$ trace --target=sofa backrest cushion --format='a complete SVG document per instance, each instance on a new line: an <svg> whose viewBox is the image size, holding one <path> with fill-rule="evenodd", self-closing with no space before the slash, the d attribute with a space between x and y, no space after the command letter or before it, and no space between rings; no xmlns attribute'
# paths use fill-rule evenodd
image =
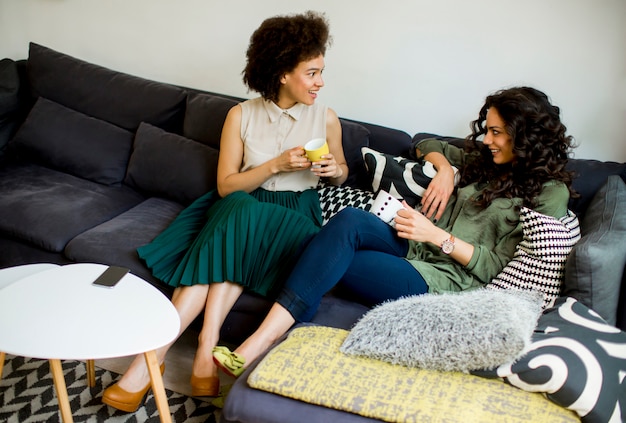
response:
<svg viewBox="0 0 626 423"><path fill-rule="evenodd" d="M574 179L572 185L573 189L579 194L579 198L572 198L570 201L570 208L582 219L596 194L605 183L608 177L612 175L620 175L626 182L626 163L622 163L585 159L572 159L568 161L567 169L574 172Z"/></svg>
<svg viewBox="0 0 626 423"><path fill-rule="evenodd" d="M190 93L187 99L187 103L183 126L183 135L187 138L195 140L214 148L219 149L222 128L227 114L232 107L239 103L238 101L218 96L208 94Z"/></svg>
<svg viewBox="0 0 626 423"><path fill-rule="evenodd" d="M20 87L21 83L17 63L11 59L5 58L0 61L0 154L11 137L16 126L15 119L20 107Z"/></svg>
<svg viewBox="0 0 626 423"><path fill-rule="evenodd" d="M27 66L29 80L33 97L42 96L73 109L94 117L104 120L134 132L142 121L150 123L168 130L180 132L187 93L181 88L129 75L86 62L37 44L31 42Z"/></svg>
<svg viewBox="0 0 626 423"><path fill-rule="evenodd" d="M626 216L623 209L626 204L626 184L619 176L614 175L609 177L593 198L582 221L582 238L575 246L568 258L565 268L565 278L563 288L563 295L574 297L597 313L610 324L614 325L618 324L616 318L618 306L618 296L622 282L626 261Z"/></svg>
<svg viewBox="0 0 626 423"><path fill-rule="evenodd" d="M129 185L146 193L157 196L175 200L183 204L187 205L197 198L216 187L218 150L195 141L163 130L147 123L142 123L137 131L125 181Z"/></svg>
<svg viewBox="0 0 626 423"><path fill-rule="evenodd" d="M356 122L344 119L340 119L340 123L342 128L342 143L344 154L349 170L349 174L347 179L343 185L364 189L368 189L366 168L361 153L361 148L369 146L369 137L370 133L368 129Z"/></svg>
<svg viewBox="0 0 626 423"><path fill-rule="evenodd" d="M41 165L106 185L119 185L124 179L133 141L133 133L109 123L80 113L44 98L40 97L31 110L25 121L18 131L11 143L18 153Z"/></svg>
<svg viewBox="0 0 626 423"><path fill-rule="evenodd" d="M396 156L401 156L408 157L411 144L411 136L407 133L401 130L365 122L354 121L365 127L369 132L369 147L375 150Z"/></svg>

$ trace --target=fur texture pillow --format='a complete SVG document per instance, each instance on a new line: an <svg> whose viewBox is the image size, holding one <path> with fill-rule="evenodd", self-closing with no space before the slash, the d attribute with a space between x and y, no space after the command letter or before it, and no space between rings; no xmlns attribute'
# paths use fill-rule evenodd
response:
<svg viewBox="0 0 626 423"><path fill-rule="evenodd" d="M477 369L493 368L519 358L523 350L529 345L534 328L541 313L542 296L536 292L526 291L504 291L479 289L459 293L433 294L408 297L384 303L369 311L354 327L341 347L341 351L348 354L365 356L405 366L447 371L459 371L466 372Z"/></svg>

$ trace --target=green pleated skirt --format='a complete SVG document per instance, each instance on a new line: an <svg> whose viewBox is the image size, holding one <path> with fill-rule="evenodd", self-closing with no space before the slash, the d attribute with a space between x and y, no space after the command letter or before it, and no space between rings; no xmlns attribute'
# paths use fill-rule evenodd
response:
<svg viewBox="0 0 626 423"><path fill-rule="evenodd" d="M271 299L276 295L295 263L297 253L303 242L319 231L322 219L317 190L308 190L301 192L274 192L258 189L249 194L240 190L220 199L216 191L212 191L199 198L179 214L171 224L150 243L138 248L138 253L155 277L167 284L175 287L228 281L242 285L248 290Z"/></svg>

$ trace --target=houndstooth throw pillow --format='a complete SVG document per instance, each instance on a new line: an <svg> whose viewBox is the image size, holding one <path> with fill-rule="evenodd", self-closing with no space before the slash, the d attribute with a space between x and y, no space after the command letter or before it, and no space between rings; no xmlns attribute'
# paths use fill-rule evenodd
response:
<svg viewBox="0 0 626 423"><path fill-rule="evenodd" d="M505 267L486 287L492 289L510 289L535 290L543 293L544 297L543 309L551 307L559 296L564 275L565 264L569 254L576 243L580 238L579 222L575 214L569 210L566 216L560 219L544 215L523 206L520 212L520 220L522 225L523 237L516 250L512 259Z"/></svg>
<svg viewBox="0 0 626 423"><path fill-rule="evenodd" d="M340 187L328 184L318 186L318 192L323 219L324 226L333 216L346 207L352 207L362 209L368 211L374 199L374 193L369 191L362 190L348 186Z"/></svg>

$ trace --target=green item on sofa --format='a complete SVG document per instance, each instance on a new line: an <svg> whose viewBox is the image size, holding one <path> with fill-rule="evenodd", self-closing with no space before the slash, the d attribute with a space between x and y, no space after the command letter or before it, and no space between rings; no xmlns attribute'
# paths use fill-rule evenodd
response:
<svg viewBox="0 0 626 423"><path fill-rule="evenodd" d="M342 354L339 349L348 334L345 330L321 326L307 326L294 329L285 340L269 352L248 377L248 385L254 388L317 405L328 407L390 422L423 421L439 422L450 421L495 422L529 422L538 423L579 422L575 414L552 403L539 394L526 392L510 386L498 380L486 379L458 372L445 372L400 366L373 359Z"/></svg>

